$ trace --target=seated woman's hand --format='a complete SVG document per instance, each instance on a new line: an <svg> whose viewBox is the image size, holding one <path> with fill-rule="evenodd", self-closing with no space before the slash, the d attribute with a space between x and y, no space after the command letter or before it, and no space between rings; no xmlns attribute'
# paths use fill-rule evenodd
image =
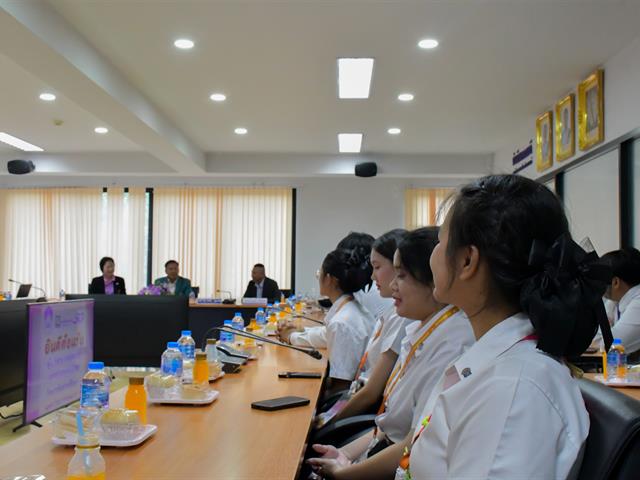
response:
<svg viewBox="0 0 640 480"><path fill-rule="evenodd" d="M283 325L278 327L278 329L277 334L280 340L286 343L290 343L290 337L293 332L296 331L296 328L292 326Z"/></svg>
<svg viewBox="0 0 640 480"><path fill-rule="evenodd" d="M312 447L322 457L315 458L311 458L307 461L315 471L319 473L322 477L330 479L335 478L336 473L341 469L351 464L351 460L339 449L330 445L317 445L317 444Z"/></svg>

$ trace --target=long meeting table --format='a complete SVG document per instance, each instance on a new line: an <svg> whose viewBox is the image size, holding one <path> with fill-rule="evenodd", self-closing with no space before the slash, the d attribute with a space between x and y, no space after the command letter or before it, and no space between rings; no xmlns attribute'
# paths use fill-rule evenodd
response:
<svg viewBox="0 0 640 480"><path fill-rule="evenodd" d="M205 406L148 405L147 422L159 426L156 434L139 446L127 448L101 448L106 464L106 476L108 480L164 480L184 479L245 480L252 479L277 480L294 479L298 472L320 392L322 383L321 379L278 379L278 371L303 371L325 373L327 364L326 353L320 361L298 351L265 344L260 349L257 360L252 360L238 373L226 375L210 386L221 394L212 404ZM22 475L42 474L49 480L65 479L67 466L73 454L73 448L52 445L53 424L46 424L41 428L31 427L28 434L0 448L0 478ZM307 406L270 412L251 409L251 402L289 395L305 397L311 400ZM118 408L123 405L125 388L111 394L111 405Z"/></svg>

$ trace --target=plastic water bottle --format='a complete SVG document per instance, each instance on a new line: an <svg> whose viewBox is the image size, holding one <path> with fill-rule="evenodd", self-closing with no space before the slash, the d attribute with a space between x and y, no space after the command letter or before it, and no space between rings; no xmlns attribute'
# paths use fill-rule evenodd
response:
<svg viewBox="0 0 640 480"><path fill-rule="evenodd" d="M195 342L191 335L191 330L183 330L180 337L177 342L180 350L182 353L185 360L187 359L192 360L195 358Z"/></svg>
<svg viewBox="0 0 640 480"><path fill-rule="evenodd" d="M62 288L59 292L59 299L61 300L65 300L66 296L65 290L63 289Z"/></svg>
<svg viewBox="0 0 640 480"><path fill-rule="evenodd" d="M220 339L220 343L225 344L229 344L229 345L233 344L234 339L234 335L232 333L221 331L219 339ZM224 322L224 326L227 327L232 327L233 325L233 321L231 320L225 320Z"/></svg>
<svg viewBox="0 0 640 480"><path fill-rule="evenodd" d="M255 317L257 325L262 329L265 325L267 321L266 315L264 309L262 308L258 308L257 312Z"/></svg>
<svg viewBox="0 0 640 480"><path fill-rule="evenodd" d="M266 318L267 320L270 316L273 309L273 305L270 303L268 303L266 307Z"/></svg>
<svg viewBox="0 0 640 480"><path fill-rule="evenodd" d="M613 344L607 355L607 363L606 374L607 380L615 380L626 381L627 375L627 355L620 339L614 339Z"/></svg>
<svg viewBox="0 0 640 480"><path fill-rule="evenodd" d="M103 362L90 362L88 365L88 372L82 377L81 396L80 403L81 407L96 407L100 409L107 409L109 405L109 391L111 382L110 378L105 371Z"/></svg>
<svg viewBox="0 0 640 480"><path fill-rule="evenodd" d="M106 464L100 452L99 437L95 434L87 434L78 438L77 444L74 455L68 465L67 472L67 480L77 480L90 479L94 480L105 479Z"/></svg>
<svg viewBox="0 0 640 480"><path fill-rule="evenodd" d="M177 342L167 342L167 348L163 353L161 359L161 370L164 375L171 375L180 378L182 377L183 369L183 357L181 351L179 350Z"/></svg>
<svg viewBox="0 0 640 480"><path fill-rule="evenodd" d="M232 323L233 328L239 330L244 331L244 322L241 312L236 312L233 318ZM234 342L236 346L241 347L244 343L243 338L236 334L235 338L235 342Z"/></svg>

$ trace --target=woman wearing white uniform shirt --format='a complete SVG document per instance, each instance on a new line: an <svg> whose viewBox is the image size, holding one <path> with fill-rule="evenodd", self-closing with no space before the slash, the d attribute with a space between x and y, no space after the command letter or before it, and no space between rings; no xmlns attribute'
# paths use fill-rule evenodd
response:
<svg viewBox="0 0 640 480"><path fill-rule="evenodd" d="M348 395L344 395L327 413L321 415L320 423L325 423L332 419L337 420L369 412L377 407L383 394L384 387L395 365L400 353L400 346L405 334L404 330L407 320L397 315L395 307L392 303L377 319L366 350L360 361L356 377ZM391 299L392 293L390 284L395 276L395 271L393 265L393 257L398 245L407 233L405 229L394 229L377 238L371 248L370 262L373 268L372 279L382 299Z"/></svg>
<svg viewBox="0 0 640 480"><path fill-rule="evenodd" d="M628 248L607 253L602 257L605 262L611 266L613 277L605 295L610 300L617 302L617 306L614 310L614 324L612 328L613 337L621 339L622 344L628 354L640 351L640 251L633 248Z"/></svg>
<svg viewBox="0 0 640 480"><path fill-rule="evenodd" d="M331 299L332 305L325 319L326 338L330 367L329 371L330 385L327 389L328 393L348 389L355 377L360 359L364 352L369 337L371 320L368 312L353 298L353 292L360 290L370 279L371 273L368 258L357 251L335 250L325 257L319 275L320 293ZM279 331L280 338L284 341L290 341L293 332L287 328Z"/></svg>
<svg viewBox="0 0 640 480"><path fill-rule="evenodd" d="M467 313L477 339L476 343L446 370L429 400L417 424L410 456L404 456L396 475L397 479L486 478L506 479L527 478L552 479L573 479L577 477L589 428L589 419L580 391L563 359L568 356L579 356L587 347L599 324L610 342L610 334L601 298L611 271L598 262L595 253L587 254L571 239L568 223L560 202L543 184L513 175L487 176L462 188L455 200L440 233L440 242L430 257L435 286L434 295L439 301L454 304Z"/></svg>
<svg viewBox="0 0 640 480"><path fill-rule="evenodd" d="M372 479L393 477L404 448L411 439L414 424L427 398L447 365L458 357L474 342L473 332L466 316L455 307L437 302L432 295L433 278L427 262L437 240L437 228L423 228L409 233L399 245L394 257L395 277L391 285L398 315L414 320L407 326L400 357L385 387L382 405L376 418L376 430L367 433L339 450L332 446L314 445L314 449L324 457L308 460L324 477L340 479Z"/></svg>

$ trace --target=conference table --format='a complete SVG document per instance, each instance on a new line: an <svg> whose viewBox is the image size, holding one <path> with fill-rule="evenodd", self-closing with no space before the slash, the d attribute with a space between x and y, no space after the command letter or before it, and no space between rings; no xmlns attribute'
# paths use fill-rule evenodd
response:
<svg viewBox="0 0 640 480"><path fill-rule="evenodd" d="M192 479L237 480L260 479L269 480L294 479L298 473L322 384L321 379L278 379L278 371L303 371L325 373L327 362L326 355L320 360L290 349L265 344L260 349L257 360L249 361L239 373L226 375L210 386L220 392L220 397L208 406L190 406L148 405L148 423L159 426L156 434L139 446L127 448L103 448L102 452L107 468L107 480L143 479L147 480ZM46 479L64 479L69 461L73 454L73 448L56 446L52 444L53 424L46 424L41 428L32 427L28 434L0 448L0 477L39 474L46 475ZM251 402L289 395L300 396L310 399L310 405L272 412L251 409ZM111 406L122 407L125 388L111 394Z"/></svg>
<svg viewBox="0 0 640 480"><path fill-rule="evenodd" d="M640 401L640 387L619 387L608 387L614 389L636 400ZM596 376L602 374L589 373L585 373L584 376L586 378L597 382Z"/></svg>

